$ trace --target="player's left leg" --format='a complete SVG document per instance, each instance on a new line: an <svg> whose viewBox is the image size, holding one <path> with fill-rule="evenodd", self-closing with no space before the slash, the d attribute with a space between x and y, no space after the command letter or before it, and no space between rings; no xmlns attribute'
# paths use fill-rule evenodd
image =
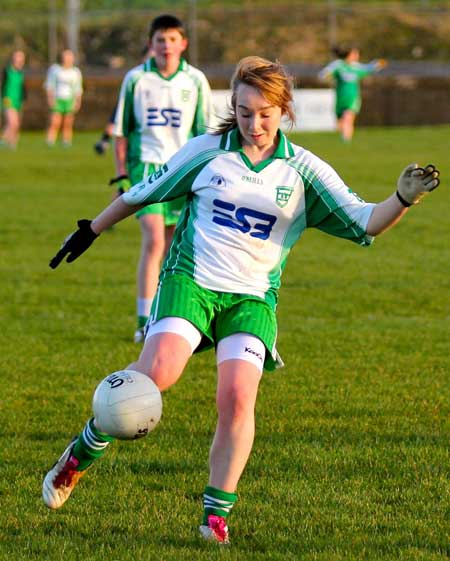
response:
<svg viewBox="0 0 450 561"><path fill-rule="evenodd" d="M72 145L73 133L74 113L70 112L63 115L62 124L62 141L64 146L68 147Z"/></svg>
<svg viewBox="0 0 450 561"><path fill-rule="evenodd" d="M17 146L18 139L20 126L20 114L18 110L14 108L10 107L11 108L6 108L4 113L5 119L5 126L3 134L3 140L7 143L9 147L14 148Z"/></svg>
<svg viewBox="0 0 450 561"><path fill-rule="evenodd" d="M253 444L255 431L255 419L254 412L259 384L262 374L265 352L264 343L257 337L244 333L236 333L219 341L217 349L218 379L216 399L218 418L216 430L210 452L210 474L209 481L204 493L204 513L200 532L203 538L221 543L229 543L227 519L237 498L236 491L237 485L250 455Z"/></svg>
<svg viewBox="0 0 450 561"><path fill-rule="evenodd" d="M144 337L143 332L144 327L150 314L151 305L156 292L161 264L165 251L165 233L164 218L163 214L140 214L139 219L141 231L141 249L137 271L137 329L134 340L138 343L143 341ZM158 209L148 209L153 212ZM141 212L145 212L144 208Z"/></svg>
<svg viewBox="0 0 450 561"><path fill-rule="evenodd" d="M356 116L355 112L349 109L344 112L341 118L341 130L342 138L345 142L349 142L352 140L354 133L354 124Z"/></svg>

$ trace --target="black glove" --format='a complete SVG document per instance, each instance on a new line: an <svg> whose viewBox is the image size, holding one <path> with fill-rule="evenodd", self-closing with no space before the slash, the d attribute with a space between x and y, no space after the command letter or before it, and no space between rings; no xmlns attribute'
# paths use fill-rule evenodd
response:
<svg viewBox="0 0 450 561"><path fill-rule="evenodd" d="M57 267L67 254L69 254L66 261L67 263L71 263L89 248L89 247L98 236L98 234L95 234L91 228L91 220L82 219L77 222L79 229L71 234L65 239L61 248L55 256L50 261L49 265L53 270Z"/></svg>
<svg viewBox="0 0 450 561"><path fill-rule="evenodd" d="M121 194L122 194L127 191L128 191L131 186L131 183L129 179L128 175L120 175L120 176L113 178L109 181L109 186L116 185L117 187L117 191Z"/></svg>

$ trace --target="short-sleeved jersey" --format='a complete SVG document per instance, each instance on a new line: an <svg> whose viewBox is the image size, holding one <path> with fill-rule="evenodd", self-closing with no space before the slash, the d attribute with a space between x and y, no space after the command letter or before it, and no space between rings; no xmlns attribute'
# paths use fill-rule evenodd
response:
<svg viewBox="0 0 450 561"><path fill-rule="evenodd" d="M213 125L213 109L211 92L207 79L202 72L181 59L177 72L168 78L163 77L158 70L155 59L151 58L128 72L122 83L116 114L114 135L128 138L128 149L127 158L129 162L140 162L161 164L165 162L192 137L205 133L209 127Z"/></svg>
<svg viewBox="0 0 450 561"><path fill-rule="evenodd" d="M5 108L11 108L20 109L25 97L24 74L23 70L19 70L15 68L10 64L6 66L3 72L2 79L1 94Z"/></svg>
<svg viewBox="0 0 450 561"><path fill-rule="evenodd" d="M337 104L342 103L347 103L349 104L360 99L360 80L368 75L373 74L377 69L376 61L365 64L356 62L348 63L341 59L337 59L325 67L319 74L320 77L332 76L335 79Z"/></svg>
<svg viewBox="0 0 450 561"><path fill-rule="evenodd" d="M78 67L65 68L58 64L53 64L48 71L46 80L44 86L46 90L51 92L55 97L56 99L69 100L81 95L83 91L82 82L82 74Z"/></svg>
<svg viewBox="0 0 450 561"><path fill-rule="evenodd" d="M179 274L187 275L204 288L217 291L250 294L263 298L271 291L276 294L289 251L307 227L314 227L333 235L351 240L362 245L369 245L373 238L366 234L366 226L374 205L365 202L350 190L331 167L310 152L292 143L279 131L279 143L273 157L253 166L241 148L237 128L222 135L203 135L191 140L158 171L123 195L123 200L130 205L140 204L144 205L167 200L186 194L187 202L177 226L173 241L160 274L161 281L168 275Z"/></svg>

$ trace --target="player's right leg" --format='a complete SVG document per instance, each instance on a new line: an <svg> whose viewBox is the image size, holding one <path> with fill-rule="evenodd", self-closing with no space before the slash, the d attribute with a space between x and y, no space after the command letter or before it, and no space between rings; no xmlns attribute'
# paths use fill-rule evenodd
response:
<svg viewBox="0 0 450 561"><path fill-rule="evenodd" d="M42 493L45 504L52 509L58 509L66 502L79 480L94 461L103 455L107 446L115 439L108 435L99 431L95 425L93 417L86 424L83 430L78 437L74 437L58 460L53 466L47 474L44 480Z"/></svg>
<svg viewBox="0 0 450 561"><path fill-rule="evenodd" d="M138 214L139 221L141 229L141 249L137 271L137 299L136 303L137 313L137 329L134 339L136 343L143 342L144 338L144 327L150 314L151 307L153 298L156 292L161 265L165 250L165 235L164 216L160 213L155 213L158 209L144 207ZM162 205L153 205L159 207Z"/></svg>
<svg viewBox="0 0 450 561"><path fill-rule="evenodd" d="M6 108L4 114L6 123L3 135L4 140L11 148L15 148L17 144L20 125L20 115L18 111L14 108Z"/></svg>
<svg viewBox="0 0 450 561"><path fill-rule="evenodd" d="M180 318L165 318L151 327L139 359L127 367L150 376L162 391L175 383L181 375L187 362L201 339L201 333L188 321ZM87 423L80 435L71 441L59 459L46 475L43 484L43 500L50 509L58 509L66 502L79 480L96 459L100 458L105 452L108 445L116 439L98 430L92 417Z"/></svg>
<svg viewBox="0 0 450 561"><path fill-rule="evenodd" d="M55 144L57 137L62 121L62 114L58 112L52 111L50 115L50 119L49 126L47 130L46 142L49 146L53 146Z"/></svg>

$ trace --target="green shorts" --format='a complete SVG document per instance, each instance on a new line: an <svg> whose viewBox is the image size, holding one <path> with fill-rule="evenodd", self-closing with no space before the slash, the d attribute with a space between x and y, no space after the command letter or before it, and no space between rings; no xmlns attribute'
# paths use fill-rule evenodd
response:
<svg viewBox="0 0 450 561"><path fill-rule="evenodd" d="M203 288L187 276L179 275L173 275L165 277L160 283L153 302L150 321L154 322L166 317L178 317L186 319L196 327L203 335L201 342L195 352L209 349L216 346L221 339L236 333L247 333L255 336L263 342L267 350L264 367L267 370L274 370L279 363L275 347L277 332L277 324L275 312L275 296L268 297L267 301L253 295L218 292Z"/></svg>
<svg viewBox="0 0 450 561"><path fill-rule="evenodd" d="M16 99L12 97L6 97L2 99L2 108L5 110L9 109L13 109L19 112L22 108L23 103L22 100Z"/></svg>
<svg viewBox="0 0 450 561"><path fill-rule="evenodd" d="M351 111L356 114L358 114L361 108L361 98L346 98L348 99L338 100L336 104L335 111L337 118L341 118L345 111Z"/></svg>
<svg viewBox="0 0 450 561"><path fill-rule="evenodd" d="M163 215L165 226L169 226L176 225L185 202L185 196L172 201L168 201L163 203L157 203L143 207L143 208L136 212L136 217L138 218L144 215L153 214ZM135 164L130 162L129 161L127 166L131 184L134 185L140 182L147 176L158 170L161 165L150 163L145 163L139 162Z"/></svg>
<svg viewBox="0 0 450 561"><path fill-rule="evenodd" d="M54 104L51 110L53 113L68 114L73 113L74 111L75 98L71 98L69 99L56 99Z"/></svg>

